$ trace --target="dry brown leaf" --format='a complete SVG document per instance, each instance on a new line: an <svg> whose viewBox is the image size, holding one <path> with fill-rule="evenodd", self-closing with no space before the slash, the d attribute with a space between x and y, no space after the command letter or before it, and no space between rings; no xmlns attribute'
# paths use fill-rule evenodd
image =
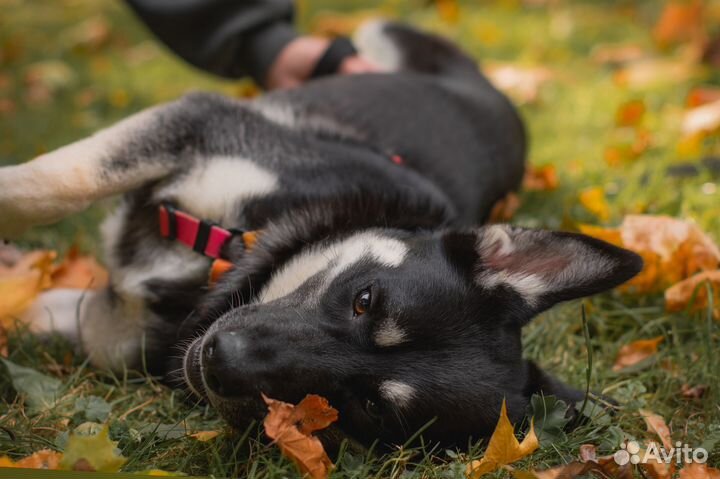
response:
<svg viewBox="0 0 720 479"><path fill-rule="evenodd" d="M671 479L675 471L675 465L664 462L658 457L656 457L652 454L647 454L646 450L641 450L640 455L645 459L639 466L647 477L654 479ZM649 447L654 444L656 450L660 450L655 442L651 441L646 445Z"/></svg>
<svg viewBox="0 0 720 479"><path fill-rule="evenodd" d="M555 166L551 165L537 166L529 165L526 170L523 181L523 189L530 191L551 191L557 189L559 183Z"/></svg>
<svg viewBox="0 0 720 479"><path fill-rule="evenodd" d="M622 347L619 351L614 364L612 370L616 372L620 371L625 368L636 364L648 358L657 353L658 346L664 339L663 335L650 339L638 340Z"/></svg>
<svg viewBox="0 0 720 479"><path fill-rule="evenodd" d="M697 134L706 134L716 132L720 127L720 99L712 102L700 105L687 111L684 116L682 123L682 132L687 137Z"/></svg>
<svg viewBox="0 0 720 479"><path fill-rule="evenodd" d="M663 417L648 410L639 409L639 412L646 424L648 432L654 432L661 440L665 449L669 450L673 448L672 440L670 435L670 431Z"/></svg>
<svg viewBox="0 0 720 479"><path fill-rule="evenodd" d="M661 48L665 48L674 44L691 41L698 41L704 36L703 21L703 4L702 0L681 1L675 0L670 0L666 4L660 17L653 30L653 37L655 41Z"/></svg>
<svg viewBox="0 0 720 479"><path fill-rule="evenodd" d="M100 289L106 287L108 283L108 273L93 257L89 256L80 255L77 248L73 247L60 265L55 270L52 275L52 288L89 289Z"/></svg>
<svg viewBox="0 0 720 479"><path fill-rule="evenodd" d="M540 90L542 86L554 77L553 73L548 69L544 67L521 67L513 65L499 65L489 65L486 69L486 73L494 85L520 103L535 103L539 98Z"/></svg>
<svg viewBox="0 0 720 479"><path fill-rule="evenodd" d="M506 196L499 200L494 204L488 221L491 223L504 223L510 221L518 209L522 205L518 195L510 191Z"/></svg>
<svg viewBox="0 0 720 479"><path fill-rule="evenodd" d="M580 450L581 460L572 462L564 465L541 471L523 472L517 471L513 473L516 478L521 479L574 479L580 477L587 477L590 473L596 473L600 477L608 477L616 479L633 479L633 466L629 463L625 465L621 466L617 464L613 456L603 456L598 458L595 450L595 446L586 444L581 446Z"/></svg>
<svg viewBox="0 0 720 479"><path fill-rule="evenodd" d="M512 463L523 458L536 450L539 446L539 442L534 430L533 422L531 421L530 430L521 443L515 436L513 427L507 415L506 404L503 400L499 419L495 429L490 439L484 455L482 459L473 461L466 466L466 476L470 479L476 479L501 467Z"/></svg>
<svg viewBox="0 0 720 479"><path fill-rule="evenodd" d="M318 438L310 434L315 431L326 428L338 419L338 411L331 407L325 398L315 395L309 395L296 406L280 401L271 399L263 395L264 400L268 407L269 412L264 421L265 432L278 446L283 454L294 462L302 472L308 474L315 479L323 479L327 477L333 465Z"/></svg>
<svg viewBox="0 0 720 479"><path fill-rule="evenodd" d="M53 262L55 258L55 253L51 251L35 251L24 256L13 266L0 266L0 324L9 328L16 317L29 307L41 291L51 286L51 276L53 269Z"/></svg>
<svg viewBox="0 0 720 479"><path fill-rule="evenodd" d="M665 291L665 301L666 309L671 312L682 311L689 305L695 294L692 310L697 311L707 310L708 305L708 290L703 283L708 283L712 286L713 298L713 315L716 319L720 319L720 270L701 272L674 285Z"/></svg>
<svg viewBox="0 0 720 479"><path fill-rule="evenodd" d="M679 479L720 479L720 470L715 468L710 467L706 464L694 463L686 465L679 473Z"/></svg>
<svg viewBox="0 0 720 479"><path fill-rule="evenodd" d="M644 261L644 267L641 273L624 285L623 289L643 293L661 291L699 272L717 269L720 264L720 251L715 243L693 223L665 216L639 215L627 215L619 228L605 229L580 225L581 232L629 249L641 255ZM616 242L619 233L620 242Z"/></svg>
<svg viewBox="0 0 720 479"><path fill-rule="evenodd" d="M706 385L697 385L692 387L686 383L681 386L681 394L683 398L690 399L699 399L703 397L705 393L708 388Z"/></svg>

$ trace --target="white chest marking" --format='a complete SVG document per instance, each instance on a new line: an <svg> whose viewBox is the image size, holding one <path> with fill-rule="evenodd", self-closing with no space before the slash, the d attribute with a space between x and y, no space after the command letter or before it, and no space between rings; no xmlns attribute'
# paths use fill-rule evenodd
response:
<svg viewBox="0 0 720 479"><path fill-rule="evenodd" d="M201 218L221 223L229 221L240 200L269 194L277 189L278 178L273 173L259 166L252 161L230 157L216 157L202 161L186 175L159 191L155 197L160 200L171 199L177 201L179 207Z"/></svg>

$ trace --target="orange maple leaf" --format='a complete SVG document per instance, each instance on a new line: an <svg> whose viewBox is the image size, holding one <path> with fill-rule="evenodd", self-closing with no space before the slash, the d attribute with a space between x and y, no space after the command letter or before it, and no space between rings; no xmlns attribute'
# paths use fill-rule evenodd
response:
<svg viewBox="0 0 720 479"><path fill-rule="evenodd" d="M263 395L264 400L268 407L269 412L264 421L265 432L278 446L283 454L294 462L301 471L315 479L323 479L327 477L333 465L318 438L310 434L325 428L338 419L338 411L330 406L326 399L316 395L309 395L296 406L291 404L269 398Z"/></svg>

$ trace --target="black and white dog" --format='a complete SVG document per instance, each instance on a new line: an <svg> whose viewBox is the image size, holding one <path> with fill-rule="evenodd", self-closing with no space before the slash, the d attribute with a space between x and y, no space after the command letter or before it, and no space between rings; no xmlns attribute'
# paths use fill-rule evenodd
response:
<svg viewBox="0 0 720 479"><path fill-rule="evenodd" d="M541 391L572 402L583 397L522 358L521 329L535 315L559 302L600 292L621 284L640 271L641 261L637 255L583 235L522 229L503 225L481 226L495 201L519 186L524 170L525 134L513 105L479 72L474 62L450 43L401 25L374 22L363 27L356 38L359 49L389 72L315 80L296 90L271 93L253 101L237 101L210 94L195 94L143 112L93 136L23 164L0 169L0 237L15 237L31 226L50 223L111 195L124 194L121 206L102 226L112 284L103 292L49 291L28 313L33 323L77 339L96 366L118 369L149 364L153 371L167 374L179 347L183 347L182 371L189 390L210 402L232 424L240 425L264 414L260 393L294 403L309 393L321 394L340 410L339 430L361 442L398 443L436 417L425 434L430 439L457 444L492 432L504 397L513 421L521 418L531 395ZM233 264L214 286L207 286L212 257L222 257Z"/></svg>

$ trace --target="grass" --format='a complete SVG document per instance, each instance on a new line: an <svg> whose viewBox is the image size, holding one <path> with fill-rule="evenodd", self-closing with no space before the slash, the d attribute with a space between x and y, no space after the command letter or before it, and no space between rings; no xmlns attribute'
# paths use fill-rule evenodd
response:
<svg viewBox="0 0 720 479"><path fill-rule="evenodd" d="M556 73L535 103L521 106L532 138L531 163L556 165L561 187L551 192L522 193L523 204L513 221L528 226L572 229L579 223L616 225L628 213L666 214L694 220L719 241L720 237L720 198L713 175L704 169L697 178L673 179L664 174L667 167L679 162L697 163L702 156L720 155L720 143L710 138L693 151L679 150L679 123L686 95L697 84L720 84L720 74L709 72L679 83L660 74L652 86L620 87L612 70L592 62L592 52L602 43L636 44L650 52L655 50L649 33L658 12L657 2L588 1L562 2L547 8L520 8L512 1L462 3L458 23L450 25L438 18L436 10L417 1L388 0L376 6L412 22L446 33L483 61L547 67ZM221 81L188 68L155 43L120 3L85 0L0 0L0 107L0 165L17 163L82 137L133 112L194 89L209 89L236 95L248 87L245 83ZM613 293L586 300L589 340L584 337L579 301L559 306L537 318L525 332L526 355L577 387L585 387L589 348L593 357L589 388L612 396L621 404L614 418L598 419L562 437L516 465L521 468L542 468L572 460L583 443L599 444L603 453L614 452L621 437L647 438L647 432L637 410L644 407L665 416L676 440L712 448L710 463L720 464L720 450L712 444L720 438L720 326L705 313L665 313L661 295L628 297ZM214 441L200 442L185 436L185 431L213 430L224 427L212 409L184 404L179 393L140 373L129 371L119 375L91 368L59 338L43 344L22 328L10 335L10 360L62 379L62 397L53 410L34 414L16 396L7 377L0 377L0 453L20 457L44 447L59 448L65 432L85 419L74 409L77 397L102 396L113 407L108 420L112 435L129 461L124 470L144 470L152 467L218 477L283 477L296 475L293 467L272 448L262 444L256 431L228 431ZM465 462L483 452L480 444L467 454L429 449L416 442L385 456L351 452L341 453L334 477L462 477ZM64 250L74 242L90 252L98 252L97 224L113 202L107 202L55 225L31 231L20 245ZM604 148L625 139L614 126L615 111L625 100L643 99L648 109L643 123L654 139L651 147L636 159L611 168L603 159ZM618 349L632 340L664 336L658 355L624 372L611 371ZM580 190L601 186L609 199L610 217L603 223L577 203ZM321 10L337 8L338 1L310 0L301 3L300 21L307 29ZM49 99L34 98L27 78L32 69L45 71ZM710 386L701 400L684 400L679 391L684 384ZM97 45L82 30L105 23L110 35ZM368 2L343 2L342 9L367 8ZM667 60L677 60L680 50L663 54Z"/></svg>

